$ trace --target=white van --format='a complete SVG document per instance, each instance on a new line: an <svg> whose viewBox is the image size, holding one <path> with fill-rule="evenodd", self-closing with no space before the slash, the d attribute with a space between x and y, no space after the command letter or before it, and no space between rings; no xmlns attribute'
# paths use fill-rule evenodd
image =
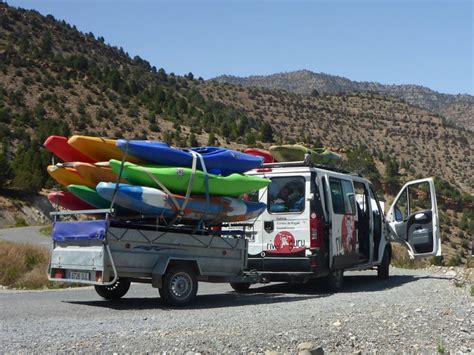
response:
<svg viewBox="0 0 474 355"><path fill-rule="evenodd" d="M278 281L290 281L305 282L313 278L326 277L331 287L336 289L342 286L344 270L358 270L376 267L379 278L388 278L392 251L390 241L397 241L406 247L411 257L437 256L441 254L439 223L433 178L412 181L403 186L386 216L370 181L360 176L332 168L308 165L303 162L265 164L262 168L247 173L271 179L270 186L247 197L267 203L267 210L253 222L253 229L249 230L248 270L257 270L265 282ZM246 291L251 284L233 283L232 287L238 291Z"/></svg>

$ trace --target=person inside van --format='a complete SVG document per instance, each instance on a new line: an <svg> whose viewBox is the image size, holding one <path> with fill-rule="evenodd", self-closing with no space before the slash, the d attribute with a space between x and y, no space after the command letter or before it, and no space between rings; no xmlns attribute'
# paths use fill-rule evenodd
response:
<svg viewBox="0 0 474 355"><path fill-rule="evenodd" d="M291 193L291 192L290 188L286 185L284 185L279 191L275 198L271 201L270 206L270 212L283 212L288 211L288 200Z"/></svg>
<svg viewBox="0 0 474 355"><path fill-rule="evenodd" d="M270 212L298 212L304 209L304 185L296 183L292 184L288 183L283 186L279 191L275 198L271 200L270 205Z"/></svg>

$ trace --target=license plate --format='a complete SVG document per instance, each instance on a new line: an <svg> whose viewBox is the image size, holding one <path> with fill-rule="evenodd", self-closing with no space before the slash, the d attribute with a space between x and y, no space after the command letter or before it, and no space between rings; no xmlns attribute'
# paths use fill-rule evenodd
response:
<svg viewBox="0 0 474 355"><path fill-rule="evenodd" d="M79 280L90 280L90 274L91 273L87 272L71 271L70 274L70 279Z"/></svg>

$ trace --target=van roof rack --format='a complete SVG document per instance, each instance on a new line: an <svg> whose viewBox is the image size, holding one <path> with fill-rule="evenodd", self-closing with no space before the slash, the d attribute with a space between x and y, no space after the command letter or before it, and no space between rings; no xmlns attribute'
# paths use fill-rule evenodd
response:
<svg viewBox="0 0 474 355"><path fill-rule="evenodd" d="M337 167L320 164L316 164L312 163L309 159L305 159L307 160L299 161L282 162L268 163L264 163L261 168L272 168L295 167L311 167L323 169L340 173L358 176L362 176L359 173L353 172Z"/></svg>

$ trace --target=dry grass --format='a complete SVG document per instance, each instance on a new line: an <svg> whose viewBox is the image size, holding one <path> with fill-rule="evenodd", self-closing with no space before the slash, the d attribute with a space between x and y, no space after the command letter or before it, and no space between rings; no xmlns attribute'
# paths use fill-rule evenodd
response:
<svg viewBox="0 0 474 355"><path fill-rule="evenodd" d="M405 247L398 245L395 243L391 243L392 247L392 257L391 264L396 267L412 269L424 268L429 266L429 260L425 258L411 260Z"/></svg>
<svg viewBox="0 0 474 355"><path fill-rule="evenodd" d="M49 257L49 251L43 247L27 244L21 244L3 241L0 241L0 284L4 286L19 288L26 288L30 289L41 288L48 285L47 273Z"/></svg>

